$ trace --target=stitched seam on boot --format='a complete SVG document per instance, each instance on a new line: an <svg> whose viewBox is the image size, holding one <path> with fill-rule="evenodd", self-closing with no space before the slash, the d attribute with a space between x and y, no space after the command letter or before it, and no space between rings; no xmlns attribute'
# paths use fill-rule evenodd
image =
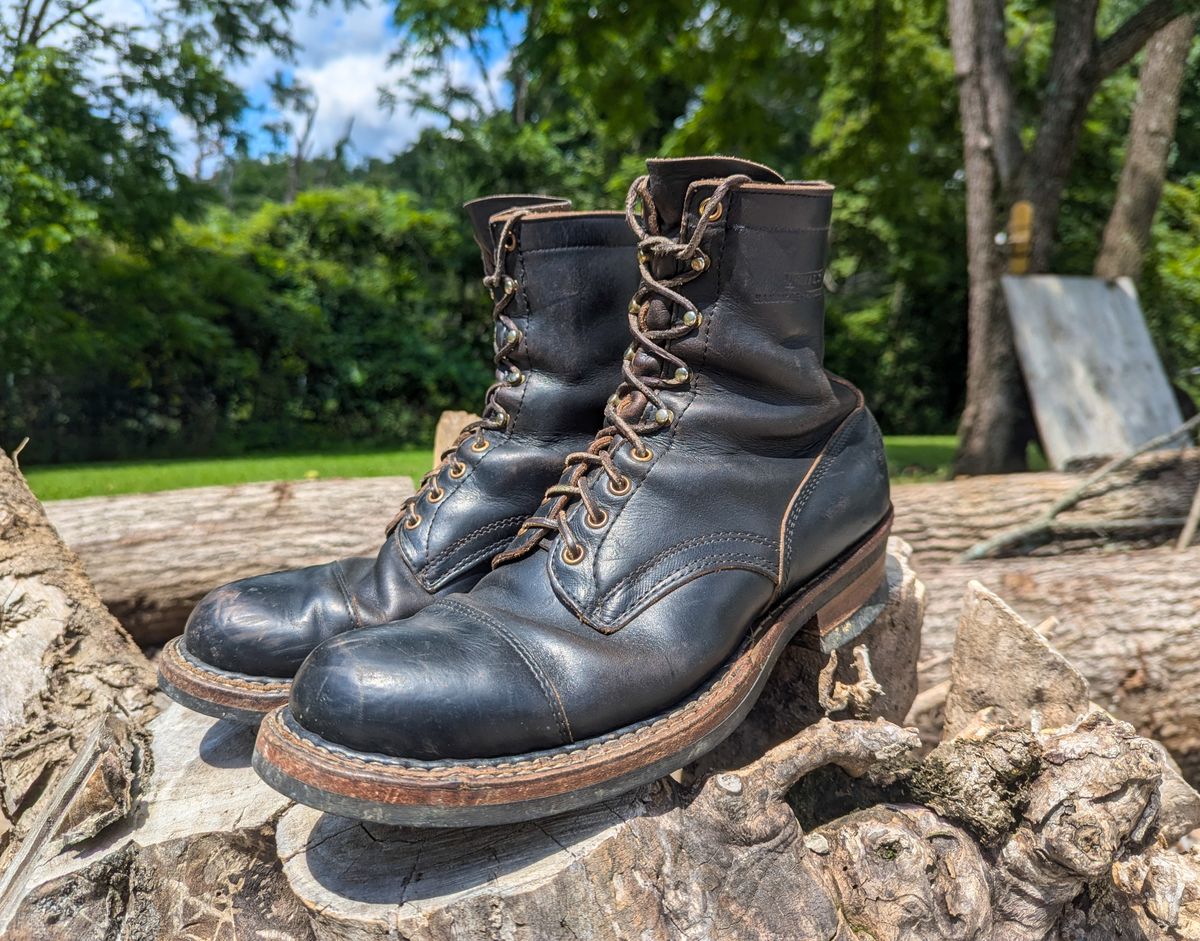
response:
<svg viewBox="0 0 1200 941"><path fill-rule="evenodd" d="M614 616L604 618L603 623L611 630L614 623L623 623L642 601L658 592L664 597L684 582L691 580L691 576L725 570L738 569L762 574L774 583L773 559L769 560L759 555L743 554L713 555L702 557L673 572L670 578L649 586L624 603L621 610Z"/></svg>
<svg viewBox="0 0 1200 941"><path fill-rule="evenodd" d="M782 549L783 555L779 584L781 587L786 579L786 571L792 559L793 551L793 535L801 513L811 499L817 485L823 478L834 460L844 452L844 441L865 413L865 407L860 407L844 421L842 425L835 433L823 453L820 465L812 475L800 484L801 492L789 508Z"/></svg>
<svg viewBox="0 0 1200 941"><path fill-rule="evenodd" d="M558 691L524 647L511 633L492 617L473 607L450 599L443 599L440 603L444 606L493 629L518 655L533 675L540 687L553 715L560 732L568 743L574 742L567 715Z"/></svg>
<svg viewBox="0 0 1200 941"><path fill-rule="evenodd" d="M494 540L475 552L460 560L443 572L434 574L434 580L441 581L451 578L491 555L495 554L502 548L511 542L511 536L504 536L497 540Z"/></svg>
<svg viewBox="0 0 1200 941"><path fill-rule="evenodd" d="M471 532L445 547L436 554L428 558L422 568L434 567L438 562L451 555L477 537L498 529L502 529L522 522L527 518L524 514L496 520L486 524Z"/></svg>
<svg viewBox="0 0 1200 941"><path fill-rule="evenodd" d="M595 607L601 607L628 582L635 579L659 564L688 549L704 545L726 542L743 542L762 545L766 548L778 548L775 540L757 534L745 532L722 532L694 537L676 544L647 561L618 581L596 600ZM734 554L730 558L739 558L744 556ZM710 554L720 556L718 552Z"/></svg>
<svg viewBox="0 0 1200 941"><path fill-rule="evenodd" d="M363 622L357 605L351 593L339 560L334 560L333 567L336 582L357 627L363 627Z"/></svg>

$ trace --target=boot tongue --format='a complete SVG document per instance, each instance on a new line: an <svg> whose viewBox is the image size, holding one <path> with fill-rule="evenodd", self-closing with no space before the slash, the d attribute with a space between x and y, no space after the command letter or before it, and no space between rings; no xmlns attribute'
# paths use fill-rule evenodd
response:
<svg viewBox="0 0 1200 941"><path fill-rule="evenodd" d="M659 217L662 234L673 235L678 231L688 188L695 181L705 179L721 179L733 175L744 174L756 182L785 183L784 178L766 166L734 157L709 156L688 158L654 159L647 161L649 190Z"/></svg>
<svg viewBox="0 0 1200 941"><path fill-rule="evenodd" d="M476 241L484 255L485 262L490 268L491 260L495 248L493 232L489 224L490 217L517 208L556 206L566 209L570 209L570 202L566 199L542 195L493 195L466 202L463 208L467 212Z"/></svg>

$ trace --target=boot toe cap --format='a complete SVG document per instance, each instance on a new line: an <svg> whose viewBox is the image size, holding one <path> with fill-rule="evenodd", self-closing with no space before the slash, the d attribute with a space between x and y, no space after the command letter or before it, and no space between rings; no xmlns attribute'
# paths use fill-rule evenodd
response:
<svg viewBox="0 0 1200 941"><path fill-rule="evenodd" d="M320 644L304 663L292 686L290 709L301 726L332 743L357 751L420 760L490 758L559 745L570 739L568 729L548 676L503 626L481 623L438 604L413 618L349 633Z"/></svg>
<svg viewBox="0 0 1200 941"><path fill-rule="evenodd" d="M346 602L327 566L242 579L213 590L195 606L184 629L184 642L189 652L204 662L222 670L256 676L291 677L313 647L331 633L352 625Z"/></svg>

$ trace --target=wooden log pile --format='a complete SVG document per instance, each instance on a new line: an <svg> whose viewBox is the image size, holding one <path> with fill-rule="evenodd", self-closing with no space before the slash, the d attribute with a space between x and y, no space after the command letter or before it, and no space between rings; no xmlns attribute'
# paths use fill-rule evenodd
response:
<svg viewBox="0 0 1200 941"><path fill-rule="evenodd" d="M1200 796L1181 778L1163 748L1091 703L1087 680L1033 628L981 584L958 582L961 609L939 712L945 724L932 750L900 722L914 696L925 595L904 542L893 540L887 608L851 651L831 664L803 642L792 645L744 727L704 761L647 788L583 811L519 826L429 831L357 823L291 804L258 782L248 764L253 731L193 714L152 694L147 661L107 611L6 458L0 457L0 671L5 680L0 745L4 832L0 846L0 937L8 939L340 939L611 938L990 939L1200 938L1200 856L1176 843L1200 824Z"/></svg>

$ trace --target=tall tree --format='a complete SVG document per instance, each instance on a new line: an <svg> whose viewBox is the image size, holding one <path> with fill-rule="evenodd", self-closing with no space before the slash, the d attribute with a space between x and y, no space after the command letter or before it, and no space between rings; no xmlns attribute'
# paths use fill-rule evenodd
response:
<svg viewBox="0 0 1200 941"><path fill-rule="evenodd" d="M1126 276L1136 279L1140 276L1154 218L1161 198L1179 111L1181 88L1196 29L1196 16L1186 15L1177 18L1157 33L1148 44L1139 78L1138 94L1131 121L1122 172L1094 271L1098 277L1111 278Z"/></svg>
<svg viewBox="0 0 1200 941"><path fill-rule="evenodd" d="M1131 60L1157 32L1182 13L1200 6L1185 0L1152 0L1139 4L1105 37L1098 35L1099 0L1056 0L1053 12L1053 38L1036 105L1028 123L1011 71L1005 0L949 0L949 23L958 84L967 191L967 242L970 288L968 314L969 338L967 400L960 424L956 472L972 474L1013 471L1025 467L1025 449L1033 427L999 281L1006 261L997 237L1016 202L1027 201L1034 210L1027 268L1032 273L1048 271L1054 251L1063 196L1089 105L1103 82Z"/></svg>

